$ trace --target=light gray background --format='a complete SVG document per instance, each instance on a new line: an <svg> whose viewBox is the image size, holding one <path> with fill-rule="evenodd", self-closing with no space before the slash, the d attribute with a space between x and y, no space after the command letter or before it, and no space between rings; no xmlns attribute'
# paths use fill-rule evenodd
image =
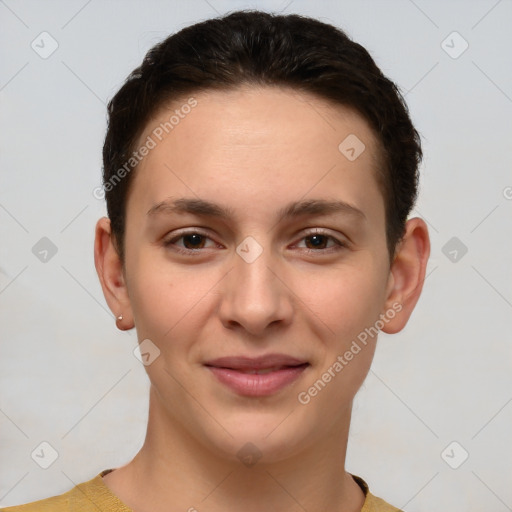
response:
<svg viewBox="0 0 512 512"><path fill-rule="evenodd" d="M512 216L512 4L511 0L445 1L408 0L378 1L224 1L220 0L160 1L28 1L0 0L0 96L2 112L0 142L0 385L0 505L7 506L59 494L107 469L126 463L139 450L145 434L148 382L144 369L132 353L137 343L135 332L118 332L103 297L93 264L93 236L95 221L107 211L91 192L100 184L102 145L106 123L105 104L152 45L186 25L233 10L250 7L309 15L340 26L369 50L387 75L396 81L406 95L414 122L422 135L426 157L422 168L421 197L414 213L428 221L433 247L423 294L406 329L397 335L380 337L373 368L356 399L346 469L365 478L374 493L410 512L453 511L512 511L512 360L510 337L512 302ZM59 454L55 462L45 471L30 456L46 440ZM60 46L45 60L30 46L46 30ZM31 249L44 236L57 246L57 253L43 263ZM457 261L450 245L443 249L452 237L458 237ZM457 31L470 47L455 59L465 42L451 32ZM448 466L460 463L466 450L470 457L456 470Z"/></svg>

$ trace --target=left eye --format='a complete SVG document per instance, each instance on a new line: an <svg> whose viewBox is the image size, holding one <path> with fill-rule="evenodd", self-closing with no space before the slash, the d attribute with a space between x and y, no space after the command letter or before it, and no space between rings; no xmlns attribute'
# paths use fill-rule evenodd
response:
<svg viewBox="0 0 512 512"><path fill-rule="evenodd" d="M343 245L333 237L322 233L314 233L305 236L301 240L306 240L306 248L315 250L316 249L324 249L332 247L338 245ZM332 242L330 247L325 246L330 242Z"/></svg>

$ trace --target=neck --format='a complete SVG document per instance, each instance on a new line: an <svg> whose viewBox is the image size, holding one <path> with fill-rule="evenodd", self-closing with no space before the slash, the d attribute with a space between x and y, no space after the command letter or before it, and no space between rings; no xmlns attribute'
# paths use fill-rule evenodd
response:
<svg viewBox="0 0 512 512"><path fill-rule="evenodd" d="M364 493L344 468L350 421L350 408L346 412L342 430L337 423L336 432L303 449L292 457L271 464L260 461L251 466L222 457L192 437L186 429L170 421L151 387L148 428L143 447L131 462L104 477L105 482L120 499L136 512L166 512L170 510L224 512L239 510L250 512L265 510L307 510L311 512L360 511L364 501Z"/></svg>

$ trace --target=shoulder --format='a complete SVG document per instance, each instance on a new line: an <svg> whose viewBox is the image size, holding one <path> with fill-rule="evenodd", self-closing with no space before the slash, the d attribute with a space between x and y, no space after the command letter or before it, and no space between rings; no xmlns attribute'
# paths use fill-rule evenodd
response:
<svg viewBox="0 0 512 512"><path fill-rule="evenodd" d="M17 506L12 506L0 509L0 512L51 512L49 511L58 512L70 510L70 506L69 495L72 491L69 491L61 495L47 498Z"/></svg>
<svg viewBox="0 0 512 512"><path fill-rule="evenodd" d="M117 497L113 495L103 482L102 476L112 470L105 470L90 480L77 485L70 490L60 495L51 497L20 505L3 508L0 508L0 512L68 512L72 510L83 512L97 512L101 511L118 512L131 512L129 508L119 501Z"/></svg>
<svg viewBox="0 0 512 512"><path fill-rule="evenodd" d="M391 505L382 499L373 495L369 492L366 499L365 504L361 512L403 512L402 510L395 507Z"/></svg>
<svg viewBox="0 0 512 512"><path fill-rule="evenodd" d="M368 484L360 477L352 474L353 479L356 481L363 491L365 495L365 500L361 512L403 512L403 511L391 505L382 499L374 495L370 492Z"/></svg>

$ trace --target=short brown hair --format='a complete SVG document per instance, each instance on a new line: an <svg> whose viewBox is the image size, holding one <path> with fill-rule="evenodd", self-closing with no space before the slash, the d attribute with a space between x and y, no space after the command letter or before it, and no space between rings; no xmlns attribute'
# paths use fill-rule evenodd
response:
<svg viewBox="0 0 512 512"><path fill-rule="evenodd" d="M378 178L385 204L387 246L391 261L397 244L404 234L406 220L416 200L419 176L418 169L422 154L419 136L410 119L406 104L396 85L385 77L365 48L353 41L340 29L314 19L295 14L279 15L250 10L234 12L226 16L207 20L185 28L154 46L146 55L141 65L132 72L108 105L108 128L103 149L103 185L115 243L121 259L124 263L124 240L127 191L133 178L133 172L123 173L124 177L112 187L112 178L131 159L137 141L150 119L165 103L182 96L210 89L228 89L247 84L287 86L353 109L369 123L380 143L383 163Z"/></svg>

